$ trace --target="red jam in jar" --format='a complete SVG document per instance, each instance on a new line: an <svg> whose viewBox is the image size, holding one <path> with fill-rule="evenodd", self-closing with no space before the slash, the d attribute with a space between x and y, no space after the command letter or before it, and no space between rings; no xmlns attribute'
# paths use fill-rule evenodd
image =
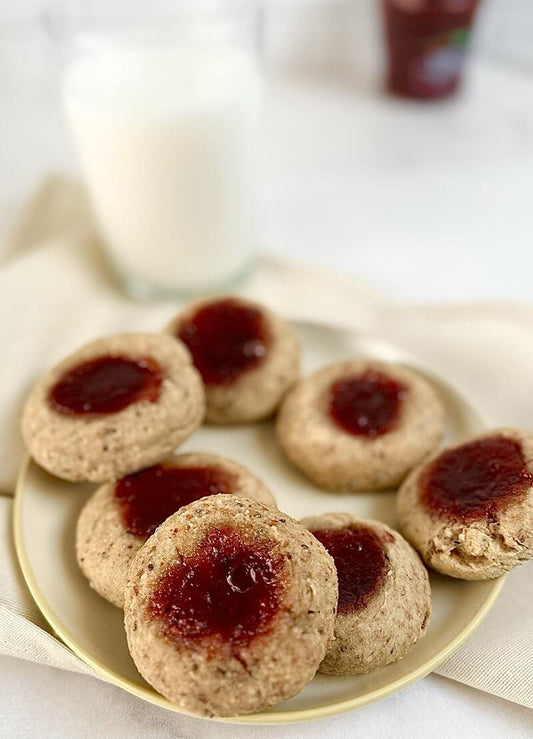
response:
<svg viewBox="0 0 533 739"><path fill-rule="evenodd" d="M443 452L429 465L422 475L419 482L420 498L425 507L438 516L467 521L485 518L491 519L499 508L527 493L533 485L533 475L525 463L520 444L515 440L500 436L494 436L471 442Z"/></svg>
<svg viewBox="0 0 533 739"><path fill-rule="evenodd" d="M97 415L110 414L118 412L135 402L143 401L156 402L160 395L163 376L160 366L154 359L148 357L135 359L129 357L105 355L80 364L64 373L49 391L48 400L51 407L56 411L65 415L75 416L92 414Z"/></svg>
<svg viewBox="0 0 533 739"><path fill-rule="evenodd" d="M384 0L385 25L388 55L388 87L390 91L404 96L421 99L435 99L454 94L460 82L470 35L479 0Z"/></svg>
<svg viewBox="0 0 533 739"><path fill-rule="evenodd" d="M333 383L329 391L329 413L334 422L345 431L353 435L371 437L375 437L386 433L394 428L398 422L400 416L402 401L405 395L406 387L383 373L376 370L368 370L360 375L348 376L340 379Z"/></svg>
<svg viewBox="0 0 533 739"><path fill-rule="evenodd" d="M203 306L179 328L178 336L188 347L192 355L194 364L206 385L230 385L243 373L258 366L267 354L269 342L268 330L265 319L261 311L236 299L230 298L212 302Z"/></svg>
<svg viewBox="0 0 533 739"><path fill-rule="evenodd" d="M377 534L366 526L354 526L349 528L337 529L328 529L312 531L313 535L320 541L335 561L338 577L339 590L338 613L343 614L353 612L365 606L371 597L382 585L389 565L389 561L381 541Z"/></svg>
<svg viewBox="0 0 533 739"><path fill-rule="evenodd" d="M116 484L114 493L119 504L124 525L129 533L147 539L163 521L182 507L205 496L220 494L228 494L232 492L232 476L220 467L213 466L195 467L177 467L158 465L126 476Z"/></svg>
<svg viewBox="0 0 533 739"><path fill-rule="evenodd" d="M164 631L168 638L191 644L208 641L226 644L234 648L248 646L256 636L267 634L280 607L282 559L273 552L272 542L259 540L249 541L236 530L228 527L214 529L209 532L192 555L184 557L170 568L156 586L149 606L151 614L163 623Z"/></svg>

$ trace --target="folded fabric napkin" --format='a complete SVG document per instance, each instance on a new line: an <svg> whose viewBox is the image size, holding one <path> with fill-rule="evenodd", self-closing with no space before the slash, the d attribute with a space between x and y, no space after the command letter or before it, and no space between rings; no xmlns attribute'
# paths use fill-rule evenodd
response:
<svg viewBox="0 0 533 739"><path fill-rule="evenodd" d="M0 544L0 652L65 669L95 674L50 633L25 587L15 557L11 534L11 497L23 452L18 426L21 406L33 381L47 367L88 340L123 330L159 330L178 307L176 301L142 305L122 295L106 271L82 188L78 184L54 177L36 195L0 251L0 292L3 317L0 328L3 359L0 371L0 491L0 524L3 528ZM399 345L459 389L497 425L531 425L528 401L533 394L533 308L513 305L403 306L387 302L349 279L291 264L264 258L239 292L267 303L288 318L339 324ZM439 669L437 673L533 708L533 590L532 565L524 565L509 576L499 600L479 630L458 653Z"/></svg>

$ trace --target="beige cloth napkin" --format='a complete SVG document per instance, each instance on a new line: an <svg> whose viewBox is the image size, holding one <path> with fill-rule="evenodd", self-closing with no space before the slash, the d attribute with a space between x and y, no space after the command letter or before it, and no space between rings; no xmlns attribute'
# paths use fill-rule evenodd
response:
<svg viewBox="0 0 533 739"><path fill-rule="evenodd" d="M0 486L0 526L4 527L0 541L0 652L65 669L95 674L50 634L22 581L11 541L10 496L23 451L17 426L22 401L35 377L49 365L90 338L122 330L159 330L176 309L177 303L140 304L122 296L108 276L98 248L83 190L75 183L53 178L37 193L0 252L0 303L3 313L0 332L3 355L0 370ZM526 307L501 305L418 308L389 304L349 279L264 258L240 292L265 301L290 318L342 323L353 329L397 343L446 378L488 414L495 424L531 425L530 400L533 395L533 311ZM533 708L533 598L532 565L526 565L511 574L495 607L474 637L439 670L439 674Z"/></svg>

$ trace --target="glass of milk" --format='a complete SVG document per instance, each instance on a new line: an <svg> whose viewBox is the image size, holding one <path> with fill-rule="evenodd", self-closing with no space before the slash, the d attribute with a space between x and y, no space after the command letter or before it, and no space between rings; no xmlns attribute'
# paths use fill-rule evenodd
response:
<svg viewBox="0 0 533 739"><path fill-rule="evenodd" d="M148 298L179 296L227 288L246 272L252 261L256 240L254 225L255 166L260 89L257 61L258 6L253 0L173 0L160 15L157 3L146 3L144 13L122 22L100 18L75 36L74 50L63 79L63 97L105 249L113 269L130 295Z"/></svg>

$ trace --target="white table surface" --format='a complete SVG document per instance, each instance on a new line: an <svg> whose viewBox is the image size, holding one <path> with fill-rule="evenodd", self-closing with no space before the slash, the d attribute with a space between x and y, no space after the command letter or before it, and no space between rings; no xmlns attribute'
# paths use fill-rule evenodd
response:
<svg viewBox="0 0 533 739"><path fill-rule="evenodd" d="M533 206L533 76L481 62L474 66L468 93L455 102L426 107L409 105L370 94L356 94L349 86L318 83L272 85L267 89L265 163L260 212L262 243L271 251L335 268L360 278L393 298L419 300L464 300L480 298L530 299L533 276ZM434 675L404 691L355 713L310 724L276 728L230 727L174 716L170 723L167 713L100 681L2 657L0 663L0 736L108 737L137 736L271 736L449 737L524 737L533 735L533 712ZM16 187L17 172L38 176L52 166L71 166L68 155L61 161L61 145L45 147L43 131L38 160L14 162L0 173L1 223L5 224L21 189ZM10 136L29 137L37 119L27 112L18 119L12 114L8 127ZM51 101L42 101L42 110L57 116ZM53 160L47 160L45 149L53 153Z"/></svg>
<svg viewBox="0 0 533 739"><path fill-rule="evenodd" d="M356 94L347 86L276 87L271 95L267 118L268 170L262 193L262 237L270 249L352 273L394 297L415 300L465 300L478 298L531 299L533 272L533 209L531 205L533 182L533 75L487 62L475 63L465 94L455 101L432 105L414 104L370 93Z"/></svg>
<svg viewBox="0 0 533 739"><path fill-rule="evenodd" d="M463 737L470 739L530 739L533 728L532 714L530 710L437 676L431 676L399 693L353 713L319 721L276 727L258 727L226 725L171 714L97 680L5 657L0 660L1 723L0 736L14 737L170 737L193 739L260 737L292 738L356 737L360 739L388 739L395 736L399 739Z"/></svg>

